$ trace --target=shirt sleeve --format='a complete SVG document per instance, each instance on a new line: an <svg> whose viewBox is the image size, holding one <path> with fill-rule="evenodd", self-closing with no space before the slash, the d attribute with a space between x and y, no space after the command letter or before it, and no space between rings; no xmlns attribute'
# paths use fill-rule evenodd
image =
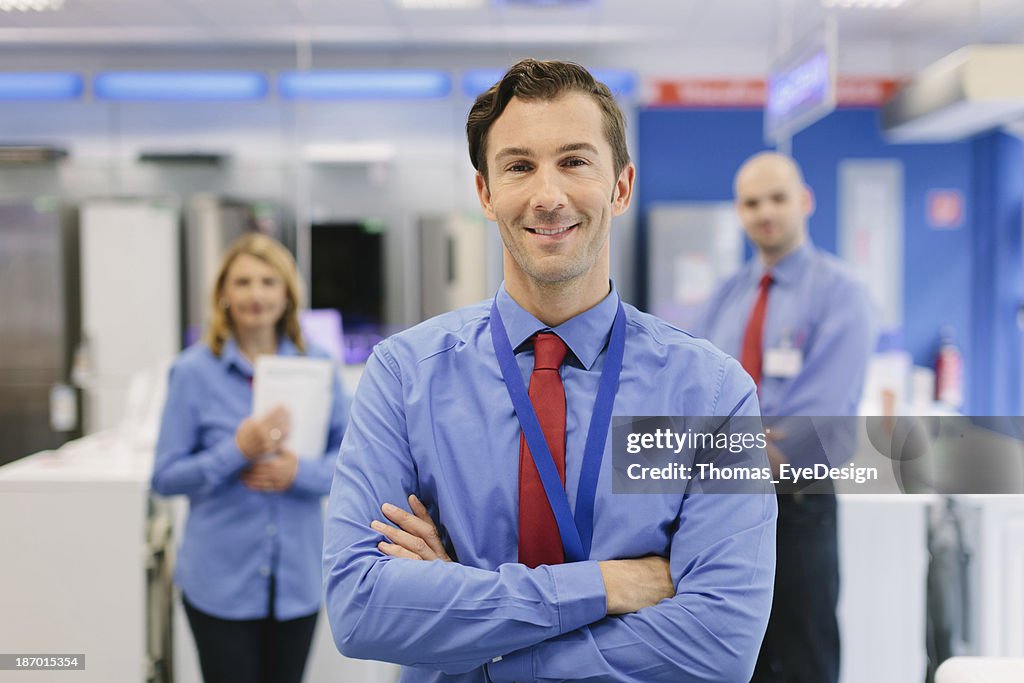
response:
<svg viewBox="0 0 1024 683"><path fill-rule="evenodd" d="M156 450L151 488L160 495L193 495L212 490L238 474L249 462L237 446L233 435L222 440L209 449L198 451L199 418L198 381L186 368L177 363L170 370L167 393Z"/></svg>
<svg viewBox="0 0 1024 683"><path fill-rule="evenodd" d="M734 683L750 679L766 627L772 599L775 564L775 524L777 505L773 490L765 494L735 493L691 493L684 498L670 548L670 569L677 588L675 597L631 614L606 617L596 623L505 656L486 667L493 683L514 681L607 680L642 683ZM729 359L718 413L738 417L759 415L754 385L734 360ZM761 451L750 456L767 467L767 456Z"/></svg>
<svg viewBox="0 0 1024 683"><path fill-rule="evenodd" d="M349 419L350 399L339 377L335 372L332 404L327 445L323 456L318 459L299 459L295 478L289 493L300 496L322 497L329 494L339 448Z"/></svg>
<svg viewBox="0 0 1024 683"><path fill-rule="evenodd" d="M369 528L370 521L383 518L380 507L385 501L404 506L408 493L418 493L416 468L408 441L399 367L386 352L386 343L379 345L368 362L354 402L350 424L342 444L328 506L324 552L324 579L327 612L337 647L345 656L380 660L456 673L477 669L498 655L527 647L601 619L606 615L606 597L598 563L585 562L533 569L512 563L490 570L439 561L427 562L386 557L376 546L383 537Z"/></svg>

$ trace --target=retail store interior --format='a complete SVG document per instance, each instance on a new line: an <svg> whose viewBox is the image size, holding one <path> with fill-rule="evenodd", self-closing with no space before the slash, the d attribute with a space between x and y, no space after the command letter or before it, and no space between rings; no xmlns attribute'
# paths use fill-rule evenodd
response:
<svg viewBox="0 0 1024 683"><path fill-rule="evenodd" d="M153 496L150 480L170 364L179 352L202 337L221 253L236 237L251 231L272 235L293 253L307 298L300 316L306 337L330 353L351 396L375 343L431 317L493 296L502 280L502 239L481 210L466 144L466 116L474 99L522 57L577 61L609 85L626 117L628 146L637 171L632 207L612 223L611 276L623 300L687 330L714 289L754 253L735 214L733 176L745 159L767 148L793 155L816 197L809 238L817 248L840 257L866 284L878 306L881 332L861 398L859 415L927 420L938 449L966 438L998 472L999 485L971 490L921 487L904 493L839 493L841 683L961 682L1002 678L935 678L935 667L949 657L1024 659L1024 244L1024 3L1014 0L156 0L0 0L0 539L0 652L86 654L76 681L201 681L192 635L170 577L188 506L186 498ZM304 681L397 681L397 665L342 657L320 618ZM4 672L0 680L30 680L36 672Z"/></svg>

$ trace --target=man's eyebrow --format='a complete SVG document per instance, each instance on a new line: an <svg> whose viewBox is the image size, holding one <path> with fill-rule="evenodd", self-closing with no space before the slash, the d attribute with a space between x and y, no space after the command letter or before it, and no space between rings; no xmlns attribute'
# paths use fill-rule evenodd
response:
<svg viewBox="0 0 1024 683"><path fill-rule="evenodd" d="M564 153L578 151L587 151L595 155L599 154L599 151L593 144L585 142L578 142L576 143L569 143L564 145L559 148L559 153Z"/></svg>
<svg viewBox="0 0 1024 683"><path fill-rule="evenodd" d="M532 156L532 152L528 148L514 147L508 147L499 151L496 155L496 161L506 157L528 157Z"/></svg>
<svg viewBox="0 0 1024 683"><path fill-rule="evenodd" d="M586 142L565 143L556 150L558 154L581 151L586 151L595 155L599 154L597 147L590 143ZM500 160L507 157L529 157L533 156L532 150L524 147L508 147L499 151L496 155L495 159Z"/></svg>

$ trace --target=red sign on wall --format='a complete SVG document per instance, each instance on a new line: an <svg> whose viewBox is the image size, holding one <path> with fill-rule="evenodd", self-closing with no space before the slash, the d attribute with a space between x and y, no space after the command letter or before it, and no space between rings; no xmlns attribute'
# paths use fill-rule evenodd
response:
<svg viewBox="0 0 1024 683"><path fill-rule="evenodd" d="M682 78L678 79L654 79L646 84L646 105L659 106L697 108L763 108L766 97L766 86L763 79L753 78ZM864 107L881 106L901 84L896 79L865 76L840 76L837 83L837 106L842 107Z"/></svg>
<svg viewBox="0 0 1024 683"><path fill-rule="evenodd" d="M954 229L962 227L964 216L964 196L959 190L951 189L943 189L941 190L932 190L927 193L927 219L930 227L936 229Z"/></svg>

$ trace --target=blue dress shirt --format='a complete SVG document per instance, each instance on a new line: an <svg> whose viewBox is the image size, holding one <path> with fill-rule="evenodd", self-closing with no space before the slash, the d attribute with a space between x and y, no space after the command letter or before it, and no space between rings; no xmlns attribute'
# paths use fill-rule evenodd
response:
<svg viewBox="0 0 1024 683"><path fill-rule="evenodd" d="M856 416L869 358L876 345L877 327L875 308L867 289L837 257L816 249L808 240L768 270L759 258L751 260L717 290L708 303L703 323L696 331L728 354L739 357L744 333L758 290L759 280L769 271L774 278L769 293L763 332L763 349L793 348L802 352L802 369L793 377L771 376L765 372L758 392L763 416ZM821 434L831 461L835 464L852 454L852 441L845 437L836 441ZM823 424L828 428L849 428L853 422L835 421ZM799 459L799 454L786 452L785 441L779 446L788 457Z"/></svg>
<svg viewBox="0 0 1024 683"><path fill-rule="evenodd" d="M489 328L490 300L431 319L376 346L358 389L331 492L325 533L324 570L328 612L336 644L345 655L403 663L402 682L579 680L666 682L745 681L750 676L768 618L774 573L776 503L773 495L611 494L610 438L597 489L591 561L530 568L517 563L519 426L494 353ZM625 304L627 321L625 355L614 411L616 415L758 415L755 387L736 361L705 343ZM567 397L566 486L570 505L575 505L583 447L618 299L615 289L598 305L553 329L571 349L561 372ZM653 555L667 556L678 595L632 614L606 617L606 594L597 561ZM405 507L408 493L415 493L427 506L455 563L385 557L375 546L383 537L368 527L386 501ZM533 348L522 343L545 326L521 307L501 288L496 300L526 383L533 368Z"/></svg>
<svg viewBox="0 0 1024 683"><path fill-rule="evenodd" d="M172 365L155 460L151 488L161 495L187 494L190 507L184 538L176 560L175 579L190 603L204 612L223 619L254 619L268 616L269 576L275 579L274 616L280 621L309 615L318 611L321 595L322 497L329 492L336 454L348 419L348 399L336 378L327 449L320 460L299 459L293 486L285 492L261 492L248 489L238 477L249 462L235 444L235 433L241 421L252 414L252 365L239 351L234 340L228 340L219 358L204 343L196 344L183 351ZM294 356L300 352L285 336L279 340L277 355ZM307 355L321 357L327 355L311 349Z"/></svg>

